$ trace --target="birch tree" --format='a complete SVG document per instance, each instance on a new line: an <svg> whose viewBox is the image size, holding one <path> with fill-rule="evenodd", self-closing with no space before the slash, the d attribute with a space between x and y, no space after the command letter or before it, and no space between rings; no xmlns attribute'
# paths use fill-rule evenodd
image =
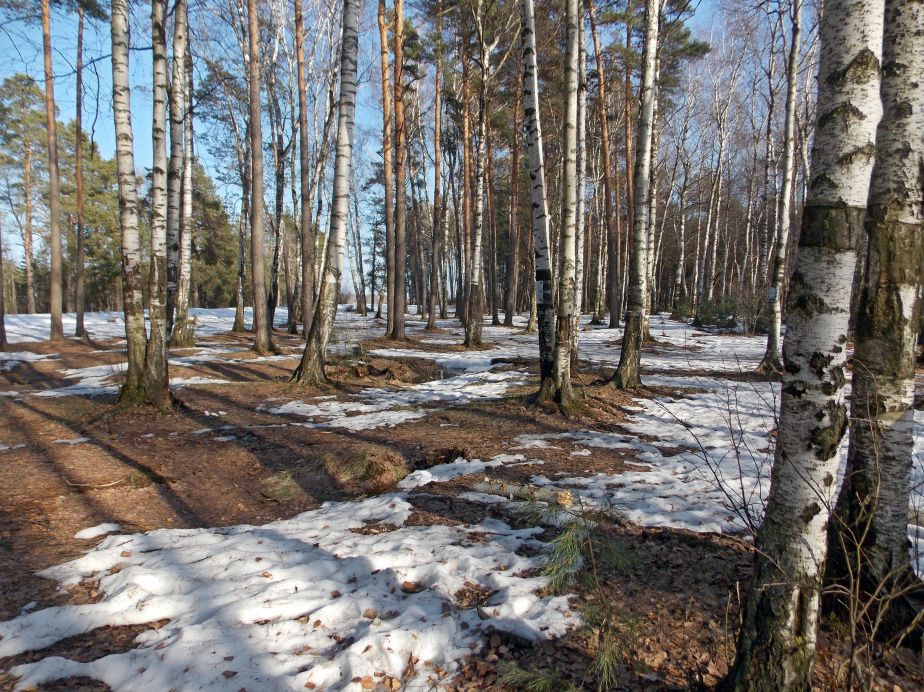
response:
<svg viewBox="0 0 924 692"><path fill-rule="evenodd" d="M191 289L192 251L193 172L194 162L193 139L193 79L191 50L187 42L184 64L186 75L185 82L187 89L186 102L186 114L184 119L183 160L179 233L180 237L178 279L178 285L176 299L176 311L171 341L173 347L190 347L194 345L194 322L189 319L190 293Z"/></svg>
<svg viewBox="0 0 924 692"><path fill-rule="evenodd" d="M606 385L618 388L636 388L642 385L639 374L643 324L647 308L646 302L647 294L649 218L651 186L651 162L659 32L663 0L646 0L644 44L642 63L642 82L640 86L640 100L641 104L638 124L632 200L633 210L633 249L630 268L631 280L627 304L627 312L619 365Z"/></svg>
<svg viewBox="0 0 924 692"><path fill-rule="evenodd" d="M533 0L520 0L521 22L521 38L523 69L523 100L526 125L532 217L533 258L535 269L535 297L537 308L540 374L540 388L532 405L538 405L550 400L553 392L554 372L555 317L552 299L552 279L548 224L548 208L546 191L542 132L539 114L539 98L537 72L534 9Z"/></svg>
<svg viewBox="0 0 924 692"><path fill-rule="evenodd" d="M263 250L264 234L264 200L263 150L260 63L260 44L257 0L247 0L248 34L249 127L251 159L251 201L250 208L252 277L254 306L253 313L254 351L263 355L274 348L270 338L270 325L267 320L267 307Z"/></svg>
<svg viewBox="0 0 924 692"><path fill-rule="evenodd" d="M340 92L333 188L329 231L323 277L311 327L302 359L292 378L303 384L323 385L328 383L324 369L326 349L337 310L337 299L340 287L349 213L354 121L357 81L359 11L359 0L344 0L340 65Z"/></svg>
<svg viewBox="0 0 924 692"><path fill-rule="evenodd" d="M924 169L924 44L921 33L924 26L924 6L910 0L886 0L881 92L883 115L876 138L876 155L867 208L868 264L859 301L854 352L848 464L836 511L838 520L832 527L840 529L848 554L861 556L861 563L852 567L861 573L861 588L868 594L879 588L885 595L917 580L911 570L906 530L912 478L915 371L916 350L921 319L921 288L924 283L924 187L921 180ZM893 616L899 622L910 614L902 605ZM837 577L846 575L845 565L834 565Z"/></svg>
<svg viewBox="0 0 924 692"><path fill-rule="evenodd" d="M127 347L127 369L119 397L120 403L135 403L145 397L144 367L147 346L142 295L142 274L138 219L138 199L136 186L130 99L129 70L129 15L128 0L111 0L111 25L113 106L120 215L122 267L122 288Z"/></svg>
<svg viewBox="0 0 924 692"><path fill-rule="evenodd" d="M782 366L780 358L780 341L782 314L781 305L781 294L785 271L787 250L791 220L791 204L795 162L795 120L797 101L797 90L799 55L802 23L801 19L803 0L791 0L789 7L791 23L791 32L789 53L787 57L787 92L785 106L783 166L783 182L779 200L779 210L770 287L771 322L769 327L766 353L758 369L760 371L779 371Z"/></svg>
<svg viewBox="0 0 924 692"><path fill-rule="evenodd" d="M784 368L777 445L764 521L757 535L753 576L738 641L737 659L725 686L729 690L811 690L818 624L822 569L828 552L826 528L840 460L839 445L847 423L844 395L844 374L851 284L864 216L875 147L876 129L882 110L878 95L880 57L882 49L882 0L828 0L821 23L821 59L818 83L818 118L812 157L813 176L802 221L799 247L788 305L789 320L784 351Z"/></svg>

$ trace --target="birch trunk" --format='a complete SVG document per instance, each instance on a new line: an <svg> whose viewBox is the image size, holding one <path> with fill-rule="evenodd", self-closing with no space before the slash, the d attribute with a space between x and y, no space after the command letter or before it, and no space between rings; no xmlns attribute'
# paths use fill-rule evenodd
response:
<svg viewBox="0 0 924 692"><path fill-rule="evenodd" d="M261 86L260 71L260 44L257 0L247 0L248 34L249 127L251 159L251 201L250 206L251 254L253 292L253 323L254 343L253 350L260 354L265 354L273 348L269 335L269 326L267 322L265 272L263 251L264 235L264 191Z"/></svg>
<svg viewBox="0 0 924 692"><path fill-rule="evenodd" d="M127 0L112 0L111 9L112 74L114 127L116 134L116 151L121 237L123 306L127 345L126 349L128 365L119 398L121 403L135 403L145 398L144 366L147 343L144 320L140 244L138 222L138 200L135 175L130 99L129 72L129 10Z"/></svg>
<svg viewBox="0 0 924 692"><path fill-rule="evenodd" d="M725 684L725 690L776 691L812 690L822 573L827 551L826 528L840 460L839 445L847 424L844 396L844 376L851 281L856 260L857 237L861 234L881 105L878 96L879 60L882 44L882 0L828 0L820 26L821 48L817 126L812 156L814 173L802 223L799 247L788 305L790 319L786 337L778 439L765 518L757 536L754 570L739 637L737 660Z"/></svg>
<svg viewBox="0 0 924 692"><path fill-rule="evenodd" d="M172 334L179 278L180 246L180 223L185 149L184 144L184 129L186 113L186 96L187 8L187 0L176 0L174 8L173 57L169 96L170 140L170 154L167 182L166 244L167 248L166 283L166 314L168 334Z"/></svg>
<svg viewBox="0 0 924 692"><path fill-rule="evenodd" d="M766 352L758 370L763 371L780 371L782 367L780 356L780 340L782 315L780 294L783 286L791 220L791 204L795 159L795 116L797 93L799 56L801 37L801 26L802 0L792 0L791 11L792 30L789 53L787 60L787 90L785 113L783 164L783 181L779 204L779 212L770 288L770 324Z"/></svg>
<svg viewBox="0 0 924 692"><path fill-rule="evenodd" d="M654 113L659 29L662 0L646 0L645 37L642 65L643 70L640 94L641 107L638 124L637 147L634 172L633 215L633 252L631 258L631 281L628 297L626 321L619 366L606 385L618 388L638 388L641 384L639 371L643 324L646 311L647 285L647 251L649 228L649 204Z"/></svg>
<svg viewBox="0 0 924 692"><path fill-rule="evenodd" d="M82 87L84 11L82 5L77 5L78 24L76 80L75 149L75 174L77 225L77 237L75 283L76 321L75 336L86 339L87 335L84 323L85 299L85 245L84 210L82 110L83 104ZM0 280L0 292L3 285Z"/></svg>
<svg viewBox="0 0 924 692"><path fill-rule="evenodd" d="M570 370L577 371L579 366L579 345L580 323L584 302L586 223L585 209L587 165L586 130L586 120L587 114L586 103L587 89L585 20L582 0L578 0L578 76L577 101L576 196L575 251L575 268L573 298L574 302L572 316L570 358Z"/></svg>
<svg viewBox="0 0 924 692"><path fill-rule="evenodd" d="M169 390L167 351L168 338L166 312L167 171L167 143L166 139L167 103L167 65L165 19L166 11L166 0L152 0L151 13L153 59L153 103L152 136L153 162L151 173L151 216L150 227L151 241L150 270L148 288L149 322L150 334L146 353L145 370L147 394L152 404L163 408L169 401Z"/></svg>
<svg viewBox="0 0 924 692"><path fill-rule="evenodd" d="M185 59L186 83L187 89L186 112L184 120L184 143L182 193L180 213L180 249L178 286L176 300L176 312L170 346L179 347L190 347L194 345L194 321L189 320L190 295L192 286L191 263L192 242L193 170L194 163L193 150L193 79L191 51L187 42Z"/></svg>
<svg viewBox="0 0 924 692"><path fill-rule="evenodd" d="M564 154L562 190L561 266L559 277L559 294L554 355L555 398L561 406L567 406L573 398L570 373L571 361L572 332L574 327L576 263L576 245L578 178L578 134L579 46L579 0L566 0L566 26L567 36L564 77L565 95L564 124Z"/></svg>
<svg viewBox="0 0 924 692"><path fill-rule="evenodd" d="M549 247L548 210L545 180L543 143L539 112L539 97L536 58L536 44L533 0L520 0L521 20L521 40L523 56L523 97L527 136L527 151L529 156L532 221L533 258L535 275L535 299L539 338L540 386L534 404L540 404L551 399L554 381L553 376L554 366L555 320L552 299L552 277Z"/></svg>
<svg viewBox="0 0 924 692"><path fill-rule="evenodd" d="M924 9L918 1L886 0L881 98L884 112L876 138L876 155L867 208L868 261L857 316L850 425L851 435L847 469L836 512L848 552L855 556L859 549L863 563L852 568L861 571L861 587L865 592L884 587L883 594L894 594L917 580L911 570L906 530L912 478L915 371L916 350L921 317L921 288L924 283L924 188L921 181L924 162L924 86L920 78L924 71ZM907 605L899 603L888 616L890 627L907 625Z"/></svg>
<svg viewBox="0 0 924 692"><path fill-rule="evenodd" d="M357 0L344 0L340 64L340 92L333 188L326 256L319 294L305 350L300 364L291 378L303 384L323 385L328 383L324 369L326 350L337 309L337 298L340 288L348 219L353 146L353 134L357 79L359 7Z"/></svg>

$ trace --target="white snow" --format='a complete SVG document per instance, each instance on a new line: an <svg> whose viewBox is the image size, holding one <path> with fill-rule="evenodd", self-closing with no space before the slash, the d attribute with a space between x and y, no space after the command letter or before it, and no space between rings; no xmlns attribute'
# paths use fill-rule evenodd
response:
<svg viewBox="0 0 924 692"><path fill-rule="evenodd" d="M490 625L531 639L562 636L573 623L567 597L537 597L544 579L521 576L538 562L514 553L521 546L534 543L535 529L514 530L493 519L474 526L403 526L413 509L401 496L389 495L355 502L328 504L321 509L267 525L193 530L160 530L144 534L111 536L79 559L42 572L66 585L88 578L98 579L102 600L95 604L55 607L24 614L0 624L0 657L45 647L65 638L107 625L139 624L170 618L167 626L140 634L134 650L83 664L55 656L13 668L19 690L57 678L84 675L104 681L116 691L137 689L304 690L308 681L326 690L360 690L351 680L378 673L400 678L411 656L420 660L402 690L429 690L438 666L451 674L464 656L481 645L481 633ZM480 614L454 605L454 594L470 585L480 585L494 592ZM351 532L372 523L391 524L399 529L374 535ZM469 540L472 530L485 535L483 540Z"/></svg>
<svg viewBox="0 0 924 692"><path fill-rule="evenodd" d="M53 443L62 444L66 444L73 445L88 442L92 439L89 437L77 437L79 438L65 439L61 439L53 440Z"/></svg>
<svg viewBox="0 0 924 692"><path fill-rule="evenodd" d="M88 540L110 533L118 532L122 528L118 523L104 523L99 525L82 530L74 535L74 539Z"/></svg>
<svg viewBox="0 0 924 692"><path fill-rule="evenodd" d="M527 461L525 456L521 455L498 454L488 461L482 461L478 459L467 460L459 456L454 462L434 466L428 469L414 471L402 480L397 487L402 490L411 490L432 482L445 482L458 477L471 475L482 472L489 468L508 465L533 464L542 464L542 461L534 460Z"/></svg>

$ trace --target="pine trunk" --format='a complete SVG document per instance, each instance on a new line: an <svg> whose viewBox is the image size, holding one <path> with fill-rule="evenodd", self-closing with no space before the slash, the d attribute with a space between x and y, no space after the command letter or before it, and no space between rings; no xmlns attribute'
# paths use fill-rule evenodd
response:
<svg viewBox="0 0 924 692"><path fill-rule="evenodd" d="M406 283L406 220L407 212L406 187L407 138L404 97L404 0L395 0L395 33L394 96L395 124L395 171L394 260L394 292L392 303L394 307L393 326L390 336L392 340L405 341Z"/></svg>
<svg viewBox="0 0 924 692"><path fill-rule="evenodd" d="M882 43L882 0L829 0L820 25L821 50L817 126L812 157L814 174L802 222L799 246L788 305L789 319L784 352L784 368L777 444L765 517L757 536L754 569L739 636L737 658L723 689L730 691L807 691L812 689L823 566L826 560L828 515L840 462L839 445L847 424L844 390L850 289L856 258L857 237L861 234L881 105L878 97L879 59Z"/></svg>
<svg viewBox="0 0 924 692"><path fill-rule="evenodd" d="M56 109L54 93L50 27L50 0L41 0L41 13L43 41L45 88L45 102L48 160L48 199L51 261L49 303L50 301L50 339L54 341L64 339L62 316L62 254L60 224L60 188L58 146L56 130Z"/></svg>
<svg viewBox="0 0 924 692"><path fill-rule="evenodd" d="M395 258L393 166L392 168L392 142L391 81L389 71L389 48L386 15L386 0L379 0L378 9L378 24L380 36L383 114L383 136L382 140L383 158L384 195L386 242L386 259L386 338L391 338L394 329L396 265Z"/></svg>
<svg viewBox="0 0 924 692"><path fill-rule="evenodd" d="M75 280L76 323L75 336L86 339L87 335L84 323L85 299L85 247L83 166L82 93L84 9L78 4L78 24L76 82L75 149L75 170L77 229L77 238ZM0 281L0 291L2 291L2 281Z"/></svg>
<svg viewBox="0 0 924 692"><path fill-rule="evenodd" d="M433 211L431 231L431 265L429 307L429 314L427 324L427 329L436 329L437 297L439 293L441 269L441 223L440 219L441 153L441 90L442 52L441 48L443 20L442 13L442 0L438 0L437 7L437 35L435 76L434 127L434 186Z"/></svg>

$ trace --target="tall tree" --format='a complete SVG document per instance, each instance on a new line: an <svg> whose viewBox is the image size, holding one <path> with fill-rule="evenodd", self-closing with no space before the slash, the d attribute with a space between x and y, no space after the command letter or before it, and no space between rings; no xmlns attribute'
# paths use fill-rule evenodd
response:
<svg viewBox="0 0 924 692"><path fill-rule="evenodd" d="M129 9L127 0L111 0L111 22L113 105L119 197L122 261L122 287L128 366L119 397L121 403L134 403L145 398L144 368L147 344L142 293L142 274L138 218L138 199L135 175L129 77Z"/></svg>
<svg viewBox="0 0 924 692"><path fill-rule="evenodd" d="M535 293L539 338L540 388L532 405L538 405L551 400L553 392L554 371L555 318L552 297L552 278L548 223L548 207L546 189L542 129L539 114L539 96L537 71L534 8L533 0L520 0L522 57L523 63L523 98L527 137L527 151L529 156L532 221L533 254L535 270Z"/></svg>
<svg viewBox="0 0 924 692"><path fill-rule="evenodd" d="M175 316L170 345L176 347L190 347L194 345L194 321L189 319L189 312L192 283L193 185L193 171L195 163L193 145L193 76L191 47L187 41L185 63L187 93L186 98L186 113L184 118L183 159L179 233L180 237L178 279Z"/></svg>
<svg viewBox="0 0 924 692"><path fill-rule="evenodd" d="M153 405L163 408L169 401L169 386L167 353L168 339L166 312L166 300L167 278L166 274L167 206L167 97L166 0L152 0L151 11L153 62L153 103L152 136L153 162L151 173L151 208L150 227L151 245L148 290L149 324L150 333L145 360L145 372L147 395Z"/></svg>
<svg viewBox="0 0 924 692"><path fill-rule="evenodd" d="M633 251L631 257L631 280L628 299L626 320L619 365L607 385L619 388L638 388L641 384L639 372L644 319L647 312L647 295L649 219L651 186L651 170L658 46L660 21L664 0L646 0L642 81L640 87L640 105L632 197L633 213Z"/></svg>
<svg viewBox="0 0 924 692"><path fill-rule="evenodd" d="M555 383L554 397L561 406L569 405L573 396L570 371L571 361L572 333L574 328L576 261L576 233L578 221L578 134L579 46L579 32L584 28L580 23L580 0L566 0L566 29L567 35L565 65L564 159L563 163L562 220L560 249L561 255L553 376Z"/></svg>
<svg viewBox="0 0 924 692"><path fill-rule="evenodd" d="M56 109L54 91L50 17L50 0L41 0L41 15L43 42L48 169L49 183L48 194L51 263L49 299L50 307L50 339L54 341L64 339L62 316L62 255L60 217L60 185L56 122Z"/></svg>
<svg viewBox="0 0 924 692"><path fill-rule="evenodd" d="M758 369L762 371L779 371L782 367L780 356L780 341L782 316L781 301L791 220L791 206L793 182L795 171L795 123L797 100L798 72L801 36L803 0L791 0L789 4L791 27L790 46L787 58L787 90L784 121L783 182L779 202L779 211L770 288L771 323L769 327L766 353Z"/></svg>
<svg viewBox="0 0 924 692"><path fill-rule="evenodd" d="M756 539L754 570L739 638L736 662L726 682L726 690L812 690L823 567L827 556L827 527L840 460L840 442L847 425L844 385L851 286L864 219L881 107L878 90L882 47L883 0L828 0L820 25L821 52L818 85L818 115L812 157L812 177L804 211L789 300L777 444L765 517Z"/></svg>
<svg viewBox="0 0 924 692"><path fill-rule="evenodd" d="M83 53L84 9L82 5L78 5L78 27L76 69L76 109L75 174L77 214L77 225L76 234L77 238L75 278L75 297L76 317L75 336L83 338L87 336L84 321L85 299L85 264L84 207L82 120L83 98Z"/></svg>
<svg viewBox="0 0 924 692"><path fill-rule="evenodd" d="M924 284L924 142L924 40L924 8L921 3L907 0L886 0L881 95L883 114L876 137L876 159L871 181L866 220L868 239L867 267L857 309L848 462L832 528L840 531L850 560L862 559L851 567L860 574L862 591L890 597L917 581L910 564L907 536L908 511L912 482L915 362L921 318L921 291ZM916 614L899 601L887 617L890 627L906 624ZM838 555L842 563L832 565L836 576L846 576L845 556Z"/></svg>
<svg viewBox="0 0 924 692"><path fill-rule="evenodd" d="M166 314L168 334L172 334L179 279L180 251L180 225L185 148L184 144L186 109L186 59L188 35L187 0L176 0L174 7L174 28L172 40L173 56L172 70L169 89L170 153L167 175L166 230L167 261L166 268Z"/></svg>
<svg viewBox="0 0 924 692"><path fill-rule="evenodd" d="M513 121L511 131L511 178L510 217L508 233L508 249L506 275L505 317L504 326L513 326L513 318L517 310L517 301L519 285L519 272L520 260L519 213L520 139L520 112L522 96L522 71L519 70L514 98Z"/></svg>
<svg viewBox="0 0 924 692"><path fill-rule="evenodd" d="M404 96L405 89L404 80L404 0L395 0L394 37L394 92L395 128L395 200L394 229L394 296L391 302L394 310L390 339L400 341L405 341L406 283L405 263L406 259L406 227L407 211L406 188L407 136Z"/></svg>
<svg viewBox="0 0 924 692"><path fill-rule="evenodd" d="M394 189L392 161L392 125L391 102L391 81L389 69L389 57L388 26L386 16L386 0L379 0L378 9L378 26L380 34L380 42L383 118L383 134L382 141L384 176L383 186L384 190L385 251L386 279L385 285L386 299L386 337L390 337L394 331L396 270L394 224Z"/></svg>
<svg viewBox="0 0 924 692"><path fill-rule="evenodd" d="M440 265L441 247L440 218L441 208L440 204L441 170L441 139L442 135L441 122L441 88L442 54L443 10L442 0L437 0L437 23L435 67L434 124L434 187L433 210L431 232L431 271L429 297L429 312L427 326L428 330L436 328L436 312L440 281Z"/></svg>
<svg viewBox="0 0 924 692"><path fill-rule="evenodd" d="M264 229L264 186L262 146L262 124L259 21L256 0L247 0L248 32L248 45L249 123L251 162L251 199L250 208L252 277L254 306L253 315L254 351L263 355L273 348L267 316L264 256L263 257Z"/></svg>
<svg viewBox="0 0 924 692"><path fill-rule="evenodd" d="M7 338L5 322L6 309L5 302L6 285L4 277L3 256L2 227L0 229L0 351L6 350L7 344Z"/></svg>
<svg viewBox="0 0 924 692"><path fill-rule="evenodd" d="M322 385L328 383L324 369L326 349L336 313L341 281L348 220L353 146L353 134L357 81L359 0L344 0L340 64L340 96L330 223L323 277L310 331L302 359L292 378L304 384Z"/></svg>

